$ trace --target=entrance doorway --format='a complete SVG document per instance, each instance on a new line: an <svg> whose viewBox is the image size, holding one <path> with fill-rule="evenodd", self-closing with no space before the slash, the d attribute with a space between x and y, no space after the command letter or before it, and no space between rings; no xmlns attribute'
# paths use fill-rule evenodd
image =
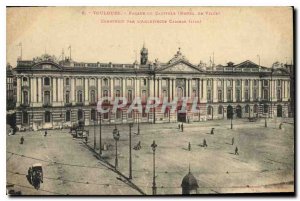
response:
<svg viewBox="0 0 300 201"><path fill-rule="evenodd" d="M230 104L227 108L227 119L232 119L233 117L233 108Z"/></svg>
<svg viewBox="0 0 300 201"><path fill-rule="evenodd" d="M282 106L281 105L277 105L277 117L282 117Z"/></svg>
<svg viewBox="0 0 300 201"><path fill-rule="evenodd" d="M236 108L236 112L237 118L242 118L242 109L240 105L239 104Z"/></svg>

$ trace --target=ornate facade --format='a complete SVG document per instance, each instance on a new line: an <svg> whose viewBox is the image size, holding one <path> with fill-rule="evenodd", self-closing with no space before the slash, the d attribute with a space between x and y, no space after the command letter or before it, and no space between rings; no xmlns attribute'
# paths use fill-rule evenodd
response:
<svg viewBox="0 0 300 201"><path fill-rule="evenodd" d="M197 65L191 64L182 54L179 50L169 62L163 63L157 60L153 63L148 61L148 51L144 46L141 51L140 63L136 62L132 64L92 63L75 62L69 59L58 61L53 57L47 55L28 61L19 61L15 69L17 73L17 126L35 129L54 128L73 124L82 118L86 125L94 124L94 119L97 123L101 120L103 124L115 124L133 122L144 122L155 123L185 121L202 121L227 118L266 117L287 117L290 103L290 79L289 72L283 68L274 69L260 66L248 60L236 65L230 61L225 67L221 65L208 67L201 63ZM135 97L141 97L143 110L140 115L137 111L127 114L127 106L113 113L99 114L96 109L98 97L126 97L129 105ZM160 109L161 105L156 109L152 109L149 114L144 111L147 97L158 97L162 100L166 96L170 102L177 97L189 97L186 113L178 113L179 106L173 114L167 109L163 114ZM199 112L195 113L189 110L195 97L198 97L197 104ZM106 107L112 107L108 103Z"/></svg>

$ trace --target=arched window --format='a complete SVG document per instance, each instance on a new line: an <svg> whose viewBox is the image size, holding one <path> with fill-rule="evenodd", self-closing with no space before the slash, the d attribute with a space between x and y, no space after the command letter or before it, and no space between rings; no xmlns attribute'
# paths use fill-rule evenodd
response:
<svg viewBox="0 0 300 201"><path fill-rule="evenodd" d="M227 92L227 101L232 101L232 90L230 88Z"/></svg>
<svg viewBox="0 0 300 201"><path fill-rule="evenodd" d="M268 113L268 108L269 108L267 104L264 104L263 111L264 113Z"/></svg>
<svg viewBox="0 0 300 201"><path fill-rule="evenodd" d="M116 90L116 95L114 96L119 97L120 97L120 90Z"/></svg>
<svg viewBox="0 0 300 201"><path fill-rule="evenodd" d="M221 104L218 108L218 114L223 114L223 106Z"/></svg>
<svg viewBox="0 0 300 201"><path fill-rule="evenodd" d="M92 78L90 80L90 86L95 86L95 80L96 79Z"/></svg>
<svg viewBox="0 0 300 201"><path fill-rule="evenodd" d="M68 109L68 111L66 111L66 122L70 121L71 119L71 113Z"/></svg>
<svg viewBox="0 0 300 201"><path fill-rule="evenodd" d="M254 89L253 94L253 99L256 100L257 98L257 91L258 90Z"/></svg>
<svg viewBox="0 0 300 201"><path fill-rule="evenodd" d="M77 93L77 101L78 103L82 103L83 101L82 91L80 89Z"/></svg>
<svg viewBox="0 0 300 201"><path fill-rule="evenodd" d="M66 91L65 99L66 103L69 103L70 101L70 92L68 91Z"/></svg>
<svg viewBox="0 0 300 201"><path fill-rule="evenodd" d="M167 97L167 91L165 90L163 90L163 91L162 97L164 97L162 98Z"/></svg>
<svg viewBox="0 0 300 201"><path fill-rule="evenodd" d="M277 99L280 100L281 98L281 90L279 88L277 91Z"/></svg>
<svg viewBox="0 0 300 201"><path fill-rule="evenodd" d="M45 86L49 86L50 84L50 78L49 77L45 77L44 80L44 84Z"/></svg>
<svg viewBox="0 0 300 201"><path fill-rule="evenodd" d="M103 92L103 97L108 97L108 92L109 91L105 90Z"/></svg>
<svg viewBox="0 0 300 201"><path fill-rule="evenodd" d="M255 104L253 110L254 113L258 113L258 106L259 105Z"/></svg>
<svg viewBox="0 0 300 201"><path fill-rule="evenodd" d="M207 90L207 101L211 101L211 90Z"/></svg>
<svg viewBox="0 0 300 201"><path fill-rule="evenodd" d="M28 78L27 77L23 77L23 86L28 86Z"/></svg>
<svg viewBox="0 0 300 201"><path fill-rule="evenodd" d="M51 113L48 111L46 111L45 114L45 123L49 123L51 120Z"/></svg>
<svg viewBox="0 0 300 201"><path fill-rule="evenodd" d="M121 79L117 78L115 80L115 86L120 86L120 80Z"/></svg>
<svg viewBox="0 0 300 201"><path fill-rule="evenodd" d="M268 100L268 91L269 90L265 89L263 91L263 98L264 100Z"/></svg>
<svg viewBox="0 0 300 201"><path fill-rule="evenodd" d="M248 90L245 90L245 100L248 100L249 98L249 94Z"/></svg>
<svg viewBox="0 0 300 201"><path fill-rule="evenodd" d="M249 105L246 105L245 108L245 113L249 113L250 108Z"/></svg>
<svg viewBox="0 0 300 201"><path fill-rule="evenodd" d="M95 103L96 101L95 94L95 90L91 90L90 93L90 101L91 103Z"/></svg>
<svg viewBox="0 0 300 201"><path fill-rule="evenodd" d="M27 105L28 103L29 105L29 100L28 97L29 99L28 95L28 91L23 91L23 104Z"/></svg>
<svg viewBox="0 0 300 201"><path fill-rule="evenodd" d="M212 115L213 111L213 107L212 106L208 106L207 111L207 115Z"/></svg>
<svg viewBox="0 0 300 201"><path fill-rule="evenodd" d="M236 97L237 101L241 101L240 92L239 88L237 91L236 89Z"/></svg>
<svg viewBox="0 0 300 201"><path fill-rule="evenodd" d="M183 89L180 87L178 87L177 90L177 97L180 99L183 95Z"/></svg>
<svg viewBox="0 0 300 201"><path fill-rule="evenodd" d="M130 90L128 90L128 94L127 99L129 103L132 102L132 91Z"/></svg>
<svg viewBox="0 0 300 201"><path fill-rule="evenodd" d="M44 103L45 105L49 105L50 103L50 91L45 91L44 94Z"/></svg>
<svg viewBox="0 0 300 201"><path fill-rule="evenodd" d="M147 97L146 90L143 90L142 93L142 102L145 103L147 99Z"/></svg>
<svg viewBox="0 0 300 201"><path fill-rule="evenodd" d="M106 78L104 78L103 83L104 86L108 86L108 79Z"/></svg>
<svg viewBox="0 0 300 201"><path fill-rule="evenodd" d="M143 81L143 86L146 86L147 84L147 79L144 78Z"/></svg>
<svg viewBox="0 0 300 201"><path fill-rule="evenodd" d="M218 90L218 101L221 102L222 100L222 90Z"/></svg>
<svg viewBox="0 0 300 201"><path fill-rule="evenodd" d="M66 78L65 83L66 81L66 86L69 86L70 84L69 78Z"/></svg>
<svg viewBox="0 0 300 201"><path fill-rule="evenodd" d="M196 90L193 90L192 94L192 98L193 98L197 97L197 93Z"/></svg>

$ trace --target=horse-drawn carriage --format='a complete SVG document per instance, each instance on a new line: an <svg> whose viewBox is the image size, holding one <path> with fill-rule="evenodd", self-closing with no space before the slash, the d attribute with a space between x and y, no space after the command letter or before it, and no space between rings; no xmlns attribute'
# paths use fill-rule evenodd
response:
<svg viewBox="0 0 300 201"><path fill-rule="evenodd" d="M27 178L30 184L34 186L34 188L38 190L40 187L40 183L43 183L43 173L42 164L38 163L35 163L37 164L33 164L28 170L28 173Z"/></svg>
<svg viewBox="0 0 300 201"><path fill-rule="evenodd" d="M89 131L88 130L84 130L84 122L83 120L79 120L78 123L73 124L71 128L70 127L70 131L74 138L87 138L89 134Z"/></svg>

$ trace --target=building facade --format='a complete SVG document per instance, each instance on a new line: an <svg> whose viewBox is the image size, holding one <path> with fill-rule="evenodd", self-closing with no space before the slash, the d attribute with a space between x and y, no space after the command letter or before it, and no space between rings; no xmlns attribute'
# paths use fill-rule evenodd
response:
<svg viewBox="0 0 300 201"><path fill-rule="evenodd" d="M258 65L248 60L236 65L230 61L225 67L221 65L208 67L202 64L196 65L192 64L184 57L179 49L170 61L163 63L157 60L152 63L148 61L148 51L144 46L140 53L140 61L132 64L92 63L75 62L68 58L58 61L53 57L47 55L28 61L18 61L16 68L17 84L17 124L19 128L23 127L35 129L58 128L62 126L69 126L83 118L85 125L93 125L95 121L105 124L116 124L132 122L143 122L156 123L186 121L203 121L217 119L259 117L287 117L290 104L290 77L288 71L282 68L272 69ZM160 105L148 113L144 112L148 97L159 97L160 101L166 97L169 102L176 98L189 97L185 113L177 112L181 109L180 102L173 114L168 107L162 114ZM97 102L100 97L111 97L113 101L106 103L105 107L110 108L115 97L126 97L128 101L128 106L113 112L102 114L97 112ZM134 111L127 114L128 107L135 97L141 97L143 112ZM198 97L196 101L198 112L191 111L192 102Z"/></svg>
<svg viewBox="0 0 300 201"><path fill-rule="evenodd" d="M7 110L11 110L15 109L17 96L16 90L17 92L17 83L16 79L15 72L12 67L12 66L8 64L6 67L6 96Z"/></svg>

